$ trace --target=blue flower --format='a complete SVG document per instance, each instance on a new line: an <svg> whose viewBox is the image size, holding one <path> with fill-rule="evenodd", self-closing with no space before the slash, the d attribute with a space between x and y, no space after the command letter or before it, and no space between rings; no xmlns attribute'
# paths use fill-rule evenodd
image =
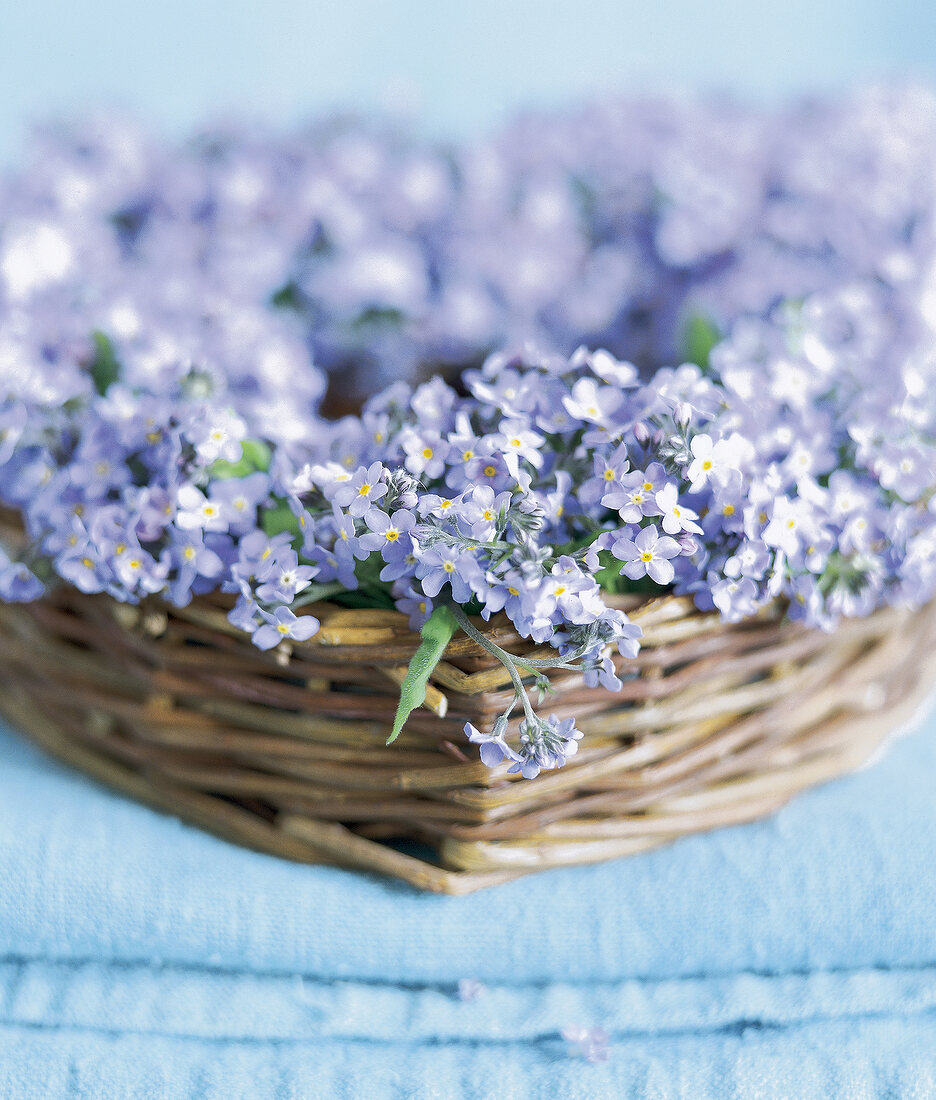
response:
<svg viewBox="0 0 936 1100"><path fill-rule="evenodd" d="M45 587L23 562L4 560L6 556L0 550L0 598L8 602L30 602L39 598L44 594Z"/></svg>
<svg viewBox="0 0 936 1100"><path fill-rule="evenodd" d="M554 769L564 767L568 757L577 753L578 742L584 734L575 727L575 718L561 720L552 714L547 720L525 718L520 725L519 752L515 761L508 771L521 773L525 779L533 779L544 769Z"/></svg>
<svg viewBox="0 0 936 1100"><path fill-rule="evenodd" d="M99 559L95 550L87 542L71 549L56 560L56 569L61 577L84 593L95 593L103 591L108 585L110 578L110 572Z"/></svg>
<svg viewBox="0 0 936 1100"><path fill-rule="evenodd" d="M512 763L522 763L522 757L505 742L503 732L488 735L483 733L469 722L465 724L464 730L470 742L480 745L480 756L483 763L490 767L495 767L506 760Z"/></svg>
<svg viewBox="0 0 936 1100"><path fill-rule="evenodd" d="M315 565L300 565L297 553L290 547L282 547L275 555L266 580L257 589L257 597L266 602L278 602L291 603L298 594L308 587L318 570Z"/></svg>
<svg viewBox="0 0 936 1100"><path fill-rule="evenodd" d="M333 498L336 504L347 509L350 516L357 518L363 517L388 491L384 479L387 471L381 462L374 462L368 467L359 467L349 482L340 486L335 492Z"/></svg>
<svg viewBox="0 0 936 1100"><path fill-rule="evenodd" d="M257 508L267 500L270 491L271 479L267 474L259 471L242 478L230 478L213 482L211 487L210 498L212 502L220 506L221 517L230 531L235 534L245 534L255 527Z"/></svg>
<svg viewBox="0 0 936 1100"><path fill-rule="evenodd" d="M451 588L452 596L455 601L461 604L467 603L472 596L471 581L480 576L481 571L476 559L471 552L458 550L453 547L435 546L420 552L416 574L425 593L432 598L436 597L444 585L448 584Z"/></svg>
<svg viewBox="0 0 936 1100"><path fill-rule="evenodd" d="M177 496L178 511L174 520L180 529L187 530L198 528L208 531L227 531L229 524L220 503L209 499L194 485L186 484L179 489Z"/></svg>
<svg viewBox="0 0 936 1100"><path fill-rule="evenodd" d="M661 537L655 525L649 525L638 532L633 540L622 538L614 542L612 549L614 556L625 563L620 573L634 580L647 576L658 584L665 585L671 583L674 577L674 568L670 559L678 556L681 552L680 546L673 538L665 535Z"/></svg>
<svg viewBox="0 0 936 1100"><path fill-rule="evenodd" d="M260 608L259 613L263 621L253 634L253 644L263 650L267 650L285 640L306 640L317 632L321 623L311 615L296 616L290 609L282 605L272 614Z"/></svg>
<svg viewBox="0 0 936 1100"><path fill-rule="evenodd" d="M614 482L600 501L604 507L616 510L621 520L628 524L639 524L645 516L658 516L661 510L655 498L654 484L643 470L635 470L624 475L619 482Z"/></svg>
<svg viewBox="0 0 936 1100"><path fill-rule="evenodd" d="M369 551L379 551L386 562L396 562L413 552L413 540L411 536L416 520L412 512L401 509L390 515L375 507L363 517L370 532L359 537L361 549Z"/></svg>
<svg viewBox="0 0 936 1100"><path fill-rule="evenodd" d="M178 606L183 606L190 601L192 594L191 590L196 578L200 576L214 580L219 577L224 569L224 563L219 555L204 544L204 536L199 529L187 531L174 531L170 551L170 560L174 568L175 575L169 586L169 598Z"/></svg>
<svg viewBox="0 0 936 1100"><path fill-rule="evenodd" d="M440 477L445 469L445 461L450 448L439 432L426 430L421 427L418 431L410 429L403 434L402 445L406 453L405 467L411 474L420 475L427 479Z"/></svg>
<svg viewBox="0 0 936 1100"><path fill-rule="evenodd" d="M406 585L401 594L396 596L395 605L399 611L408 616L411 629L415 631L420 630L434 610L433 601L423 593L418 591L411 585ZM398 593L399 589L395 587L393 592Z"/></svg>

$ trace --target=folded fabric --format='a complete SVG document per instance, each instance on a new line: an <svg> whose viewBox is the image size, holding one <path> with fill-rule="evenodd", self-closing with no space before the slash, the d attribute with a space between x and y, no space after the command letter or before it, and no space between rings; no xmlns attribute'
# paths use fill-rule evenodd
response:
<svg viewBox="0 0 936 1100"><path fill-rule="evenodd" d="M932 717L873 768L803 796L768 821L683 840L667 849L604 865L544 873L462 899L423 895L401 884L330 868L297 866L236 848L102 790L46 759L13 734L0 733L0 1094L21 1100L37 1097L261 1098L618 1098L927 1097L936 1092L936 717ZM608 1062L588 1064L560 1036L568 1025L602 1028L608 1035ZM483 982L473 998L459 997L458 982Z"/></svg>

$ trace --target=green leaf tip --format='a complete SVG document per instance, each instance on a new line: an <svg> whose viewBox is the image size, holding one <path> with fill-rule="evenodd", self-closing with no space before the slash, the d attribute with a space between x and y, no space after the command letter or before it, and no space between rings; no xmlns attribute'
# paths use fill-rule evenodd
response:
<svg viewBox="0 0 936 1100"><path fill-rule="evenodd" d="M97 330L92 335L95 350L95 354L89 368L95 389L102 396L106 395L108 388L120 378L121 367L116 355L112 342L104 332Z"/></svg>
<svg viewBox="0 0 936 1100"><path fill-rule="evenodd" d="M400 734L410 714L425 702L427 685L430 675L443 655L446 647L459 626L448 607L443 606L434 610L421 629L422 642L410 661L406 676L401 686L400 698L390 737L386 744L391 744Z"/></svg>
<svg viewBox="0 0 936 1100"><path fill-rule="evenodd" d="M292 511L288 502L283 498L274 497L272 505L261 508L260 517L261 525L265 533L271 538L284 531L288 531L295 539L300 535L300 527L299 520Z"/></svg>
<svg viewBox="0 0 936 1100"><path fill-rule="evenodd" d="M720 331L710 319L698 313L693 313L687 319L683 327L681 351L685 361L696 364L704 371L709 368L710 353L723 337Z"/></svg>
<svg viewBox="0 0 936 1100"><path fill-rule="evenodd" d="M268 445L262 441L256 440L246 440L241 443L242 451L242 456L236 463L221 459L216 460L209 469L210 479L217 480L235 478L243 478L259 471L264 472L268 471L272 458L272 454Z"/></svg>

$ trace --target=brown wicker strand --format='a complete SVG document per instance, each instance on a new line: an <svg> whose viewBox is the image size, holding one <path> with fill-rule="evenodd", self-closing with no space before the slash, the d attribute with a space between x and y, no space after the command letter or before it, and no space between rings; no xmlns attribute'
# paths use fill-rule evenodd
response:
<svg viewBox="0 0 936 1100"><path fill-rule="evenodd" d="M544 868L597 861L647 850L690 833L750 821L775 811L799 791L855 769L876 753L893 729L909 719L936 682L936 606L913 613L889 608L825 634L790 623L775 605L750 622L727 624L678 597L619 602L644 629L643 649L635 661L616 660L625 685L618 695L586 687L579 672L557 672L547 711L576 716L587 737L565 767L531 781L482 765L463 735L463 724L489 725L512 695L507 673L482 647L464 635L454 639L432 677L426 700L394 745L385 746L402 679L418 641L398 612L317 607L323 628L310 640L263 654L227 621L223 598L202 598L179 610L154 600L138 608L64 589L36 604L0 606L0 711L51 754L121 792L239 844L297 861L330 863L397 877L421 889L462 894ZM512 654L540 654L502 618L479 626Z"/></svg>

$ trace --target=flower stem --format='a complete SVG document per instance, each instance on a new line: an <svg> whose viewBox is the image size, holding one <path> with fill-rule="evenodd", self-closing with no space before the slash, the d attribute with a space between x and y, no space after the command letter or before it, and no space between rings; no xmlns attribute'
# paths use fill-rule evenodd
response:
<svg viewBox="0 0 936 1100"><path fill-rule="evenodd" d="M303 606L326 599L344 592L348 589L342 582L336 580L331 582L310 585L303 594L293 601L291 605L293 608Z"/></svg>
<svg viewBox="0 0 936 1100"><path fill-rule="evenodd" d="M531 722L535 722L535 716L517 667L517 663L512 656L477 630L459 605L451 604L451 610L457 622L465 633L499 660L507 670L518 698L522 705L527 719Z"/></svg>

